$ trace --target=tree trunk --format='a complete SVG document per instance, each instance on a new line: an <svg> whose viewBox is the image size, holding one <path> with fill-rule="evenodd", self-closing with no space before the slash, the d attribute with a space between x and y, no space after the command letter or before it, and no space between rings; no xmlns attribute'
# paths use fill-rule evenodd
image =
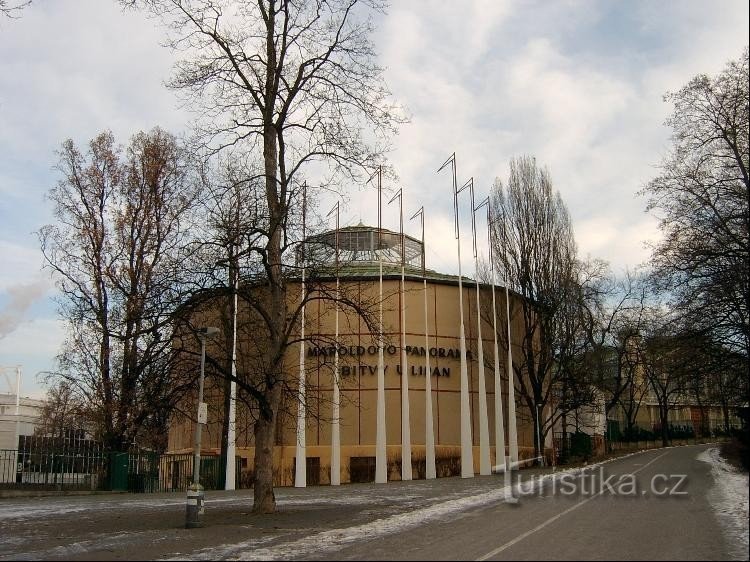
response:
<svg viewBox="0 0 750 562"><path fill-rule="evenodd" d="M255 476L253 514L267 514L274 513L276 505L273 484L273 453L275 442L278 404L281 394L281 385L277 384L271 392L271 416L269 420L265 415L260 415L254 429L255 441Z"/></svg>
<svg viewBox="0 0 750 562"><path fill-rule="evenodd" d="M724 423L725 430L728 434L730 430L729 411L728 404L724 403L722 405L722 411L724 422Z"/></svg>
<svg viewBox="0 0 750 562"><path fill-rule="evenodd" d="M275 43L275 13L273 5L269 5L266 22L266 46L267 54L264 96L265 105L263 119L263 149L265 180L265 192L269 215L269 232L266 246L268 285L270 292L270 314L271 320L268 351L270 372L266 374L267 387L263 394L267 404L261 406L260 416L255 425L255 475L253 512L261 514L273 513L275 509L275 497L273 489L273 453L275 442L276 419L280 401L283 378L279 371L279 365L273 357L283 347L282 342L286 318L286 305L282 267L281 232L285 212L278 177L279 162L277 130L274 125L274 104L276 100L275 78L277 70L277 59Z"/></svg>
<svg viewBox="0 0 750 562"><path fill-rule="evenodd" d="M662 446L665 447L669 446L669 435L668 414L668 410L664 409L660 412L661 428Z"/></svg>

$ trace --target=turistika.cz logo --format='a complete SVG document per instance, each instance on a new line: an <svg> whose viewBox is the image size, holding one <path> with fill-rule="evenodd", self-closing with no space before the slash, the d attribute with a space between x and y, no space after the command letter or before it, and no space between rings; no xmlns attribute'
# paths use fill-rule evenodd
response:
<svg viewBox="0 0 750 562"><path fill-rule="evenodd" d="M653 496L658 497L678 497L687 495L687 474L657 474L649 478L637 478L635 474L606 474L602 466L598 470L531 476L525 479L521 473L517 475L516 485L511 488L515 497L544 496L582 496L605 495L631 497Z"/></svg>

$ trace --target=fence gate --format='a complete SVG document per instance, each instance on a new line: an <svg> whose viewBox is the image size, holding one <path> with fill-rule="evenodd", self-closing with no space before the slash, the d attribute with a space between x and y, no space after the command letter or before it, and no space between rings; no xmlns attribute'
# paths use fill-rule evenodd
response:
<svg viewBox="0 0 750 562"><path fill-rule="evenodd" d="M110 460L111 465L110 466L110 487L112 491L128 491L129 459L130 454L126 452L124 453L111 453Z"/></svg>

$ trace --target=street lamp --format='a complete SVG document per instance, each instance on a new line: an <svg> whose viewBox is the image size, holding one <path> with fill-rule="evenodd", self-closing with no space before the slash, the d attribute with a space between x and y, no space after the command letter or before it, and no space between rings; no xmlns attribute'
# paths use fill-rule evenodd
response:
<svg viewBox="0 0 750 562"><path fill-rule="evenodd" d="M204 327L197 330L201 341L201 362L199 384L198 404L194 451L193 482L187 492L186 519L186 528L193 528L201 526L200 517L204 512L204 491L199 482L200 478L200 457L202 424L207 423L207 406L203 401L205 362L205 346L206 338L219 333L219 329L215 327Z"/></svg>

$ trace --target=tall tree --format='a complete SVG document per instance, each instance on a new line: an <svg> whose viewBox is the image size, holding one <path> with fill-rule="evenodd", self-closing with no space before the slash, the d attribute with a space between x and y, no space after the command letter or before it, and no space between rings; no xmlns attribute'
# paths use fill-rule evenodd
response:
<svg viewBox="0 0 750 562"><path fill-rule="evenodd" d="M643 192L649 196L649 209L658 212L663 238L653 249L652 262L662 285L674 295L674 308L683 312L689 324L700 327L715 340L743 354L750 374L750 281L750 188L748 139L750 135L749 116L750 104L748 62L747 47L739 60L729 62L723 72L714 77L699 75L678 91L666 94L665 100L674 104L674 111L666 123L672 128L673 148L661 163L661 174L650 182Z"/></svg>
<svg viewBox="0 0 750 562"><path fill-rule="evenodd" d="M262 218L248 235L253 243L247 246L262 273L265 299L253 301L254 310L263 321L262 334L268 343L264 350L263 371L254 384L260 414L255 424L255 461L254 512L274 512L273 453L277 416L284 386L291 374L285 372L283 362L299 312L288 308L287 277L294 273L291 258L299 223L303 174L317 161L318 169L355 178L366 169L372 170L387 138L399 120L390 102L369 38L372 28L370 13L383 7L375 0L336 0L328 1L260 0L252 2L221 0L122 0L123 4L143 7L161 17L168 29L168 43L186 56L177 66L169 85L181 92L202 116L195 125L202 147L213 153L230 148L257 154L262 158Z"/></svg>
<svg viewBox="0 0 750 562"><path fill-rule="evenodd" d="M573 359L581 353L581 306L589 296L576 255L576 248L568 211L559 194L554 192L548 171L539 168L533 157L522 157L511 160L509 177L506 187L498 179L493 190L494 208L497 216L494 220L494 252L510 288L522 296L520 307L523 327L520 358L514 355L514 365L519 391L534 421L535 450L540 455L539 446L554 421L554 416L538 421L543 410L554 401L574 409L579 404L580 392L588 387L566 377L574 372Z"/></svg>
<svg viewBox="0 0 750 562"><path fill-rule="evenodd" d="M186 224L196 191L188 158L176 138L158 128L134 136L124 154L110 133L102 133L91 141L84 155L70 139L63 144L58 167L63 179L49 193L57 222L43 227L39 233L45 262L52 270L60 293L60 312L69 330L54 378L63 380L94 413L100 437L111 450L124 450L143 435L164 434L165 413L174 406L186 386L169 378L170 366L176 358L171 343L173 328L171 314L182 298L181 290Z"/></svg>

